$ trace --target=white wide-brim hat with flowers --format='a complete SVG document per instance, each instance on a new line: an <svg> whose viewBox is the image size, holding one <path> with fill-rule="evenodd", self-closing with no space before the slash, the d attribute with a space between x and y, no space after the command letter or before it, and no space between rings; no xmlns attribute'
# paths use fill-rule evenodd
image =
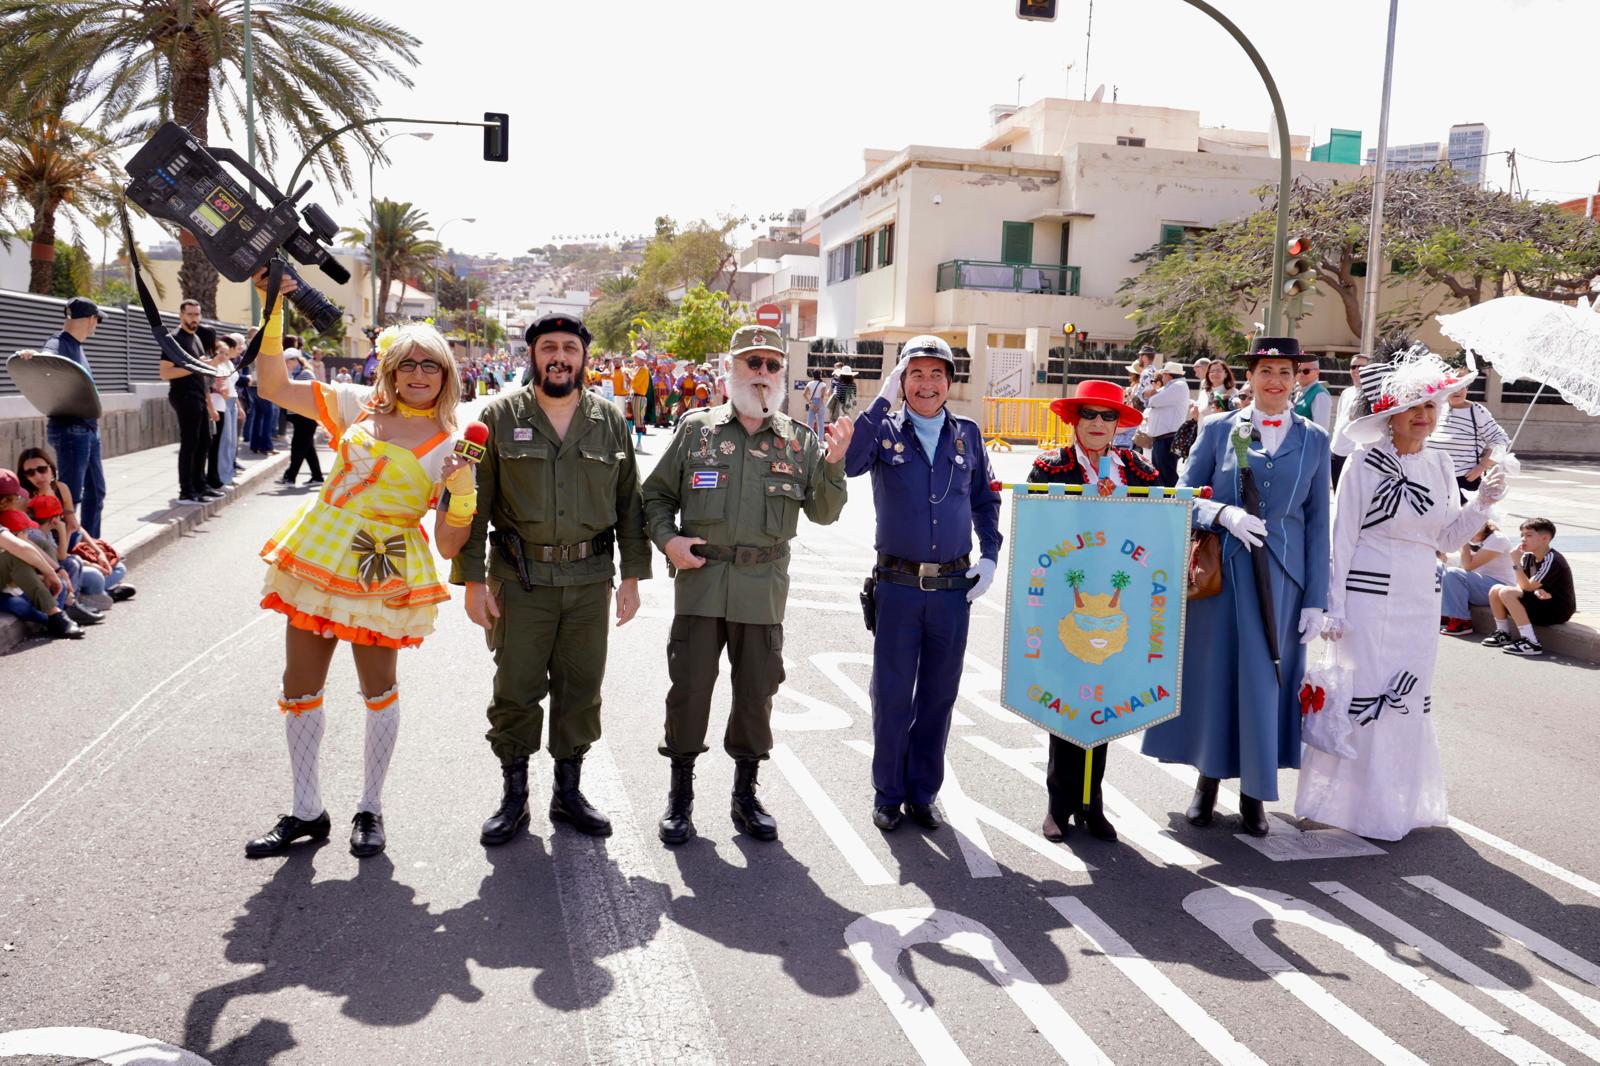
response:
<svg viewBox="0 0 1600 1066"><path fill-rule="evenodd" d="M1394 415L1429 402L1444 403L1450 395L1465 389L1477 378L1477 371L1457 370L1419 343L1362 367L1360 378L1360 397L1353 416L1344 431L1349 440L1359 446L1374 443L1383 438L1388 419Z"/></svg>

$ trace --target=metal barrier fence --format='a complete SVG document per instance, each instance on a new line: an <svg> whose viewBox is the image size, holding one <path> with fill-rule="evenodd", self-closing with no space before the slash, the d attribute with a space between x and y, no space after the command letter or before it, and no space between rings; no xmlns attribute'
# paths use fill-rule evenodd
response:
<svg viewBox="0 0 1600 1066"><path fill-rule="evenodd" d="M984 397L982 431L986 446L1008 450L1016 443L1033 444L1043 447L1065 446L1072 442L1072 429L1050 410L1051 399Z"/></svg>

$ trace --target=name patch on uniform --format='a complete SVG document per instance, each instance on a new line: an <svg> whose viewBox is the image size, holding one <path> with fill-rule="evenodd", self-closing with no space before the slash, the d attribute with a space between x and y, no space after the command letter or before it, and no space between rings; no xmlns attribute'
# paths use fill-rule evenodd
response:
<svg viewBox="0 0 1600 1066"><path fill-rule="evenodd" d="M723 475L722 471L710 470L697 470L692 473L691 488L699 490L708 489L714 489L720 487Z"/></svg>
<svg viewBox="0 0 1600 1066"><path fill-rule="evenodd" d="M531 441L533 438L533 430L528 427L515 427L513 431L513 437L514 441Z"/></svg>

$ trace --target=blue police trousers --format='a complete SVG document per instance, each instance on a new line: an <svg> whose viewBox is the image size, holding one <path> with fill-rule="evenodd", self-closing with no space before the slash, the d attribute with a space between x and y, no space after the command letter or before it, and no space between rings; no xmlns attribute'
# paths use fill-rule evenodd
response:
<svg viewBox="0 0 1600 1066"><path fill-rule="evenodd" d="M967 641L970 610L965 589L929 591L879 580L876 586L876 620L871 691L875 748L872 768L876 805L934 802L943 782L945 749Z"/></svg>

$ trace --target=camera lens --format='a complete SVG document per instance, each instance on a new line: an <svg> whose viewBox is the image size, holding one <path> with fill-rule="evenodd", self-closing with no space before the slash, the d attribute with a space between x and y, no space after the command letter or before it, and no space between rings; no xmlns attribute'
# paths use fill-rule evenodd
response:
<svg viewBox="0 0 1600 1066"><path fill-rule="evenodd" d="M286 298L309 320L315 332L320 334L329 331L341 321L343 312L321 292L307 285L296 271L286 263L284 272L288 276L294 277L299 286Z"/></svg>

